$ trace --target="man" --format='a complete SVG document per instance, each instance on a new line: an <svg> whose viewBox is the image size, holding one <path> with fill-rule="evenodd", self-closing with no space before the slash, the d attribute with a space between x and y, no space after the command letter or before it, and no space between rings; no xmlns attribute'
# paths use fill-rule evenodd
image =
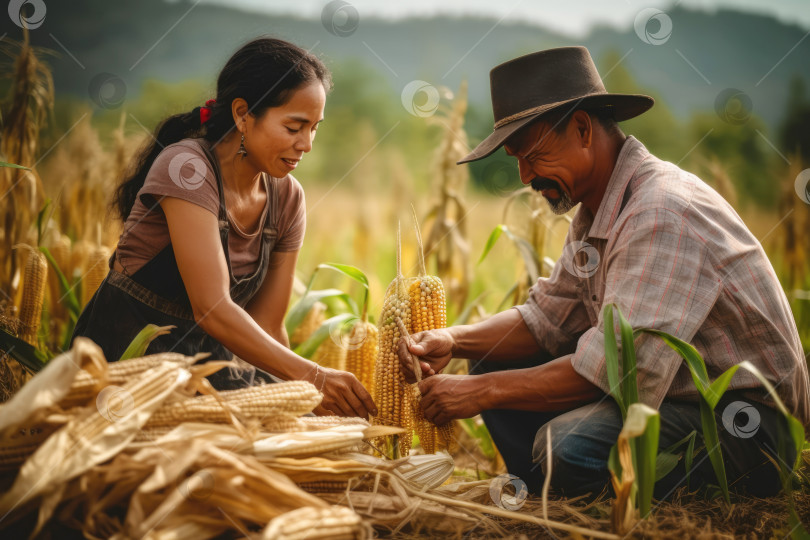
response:
<svg viewBox="0 0 810 540"><path fill-rule="evenodd" d="M547 432L552 442L552 486L569 495L601 491L608 482L607 458L623 424L619 409L611 397L605 371L603 306L616 303L634 328L657 328L693 344L704 357L712 380L731 366L747 359L764 372L792 413L806 426L810 421L810 394L807 367L790 307L764 251L729 204L697 177L652 156L638 140L624 135L615 122L635 117L653 106L652 97L607 93L586 48L572 47L537 52L499 65L490 72L495 131L459 164L484 158L502 146L518 160L521 181L542 193L556 213L563 213L581 203L568 232L565 248L550 277L537 280L525 304L500 313L481 323L419 333L399 347L403 370L413 380L408 350L419 357L425 377L420 384L424 416L438 423L481 414L511 473L523 478L531 491L539 492L543 482ZM716 414L729 483L758 496L779 491L778 473L762 451L776 456L778 426L785 423L755 378L741 369L732 379L729 392L717 406ZM697 392L682 359L659 338L645 333L636 339L640 401L660 410L662 449L701 429ZM692 470L692 485L717 482L704 452ZM470 358L470 376L436 375L452 357ZM684 480L683 459L679 466L657 484L656 496L663 497Z"/></svg>

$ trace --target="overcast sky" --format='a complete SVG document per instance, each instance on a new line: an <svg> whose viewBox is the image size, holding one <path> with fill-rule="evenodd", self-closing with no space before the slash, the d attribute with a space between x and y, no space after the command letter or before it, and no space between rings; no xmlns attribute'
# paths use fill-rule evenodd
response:
<svg viewBox="0 0 810 540"><path fill-rule="evenodd" d="M785 22L798 24L804 28L810 29L810 0L570 0L348 0L358 11L362 20L362 16L393 18L413 16L422 17L440 14L463 15L483 15L493 17L497 19L531 21L543 26L574 36L582 36L595 24L605 24L621 28L630 27L636 14L646 7L656 7L665 11L675 4L697 9L710 10L726 7L736 8L743 11L772 15ZM230 5L263 12L293 14L309 18L319 17L322 9L330 0L203 0L204 2Z"/></svg>

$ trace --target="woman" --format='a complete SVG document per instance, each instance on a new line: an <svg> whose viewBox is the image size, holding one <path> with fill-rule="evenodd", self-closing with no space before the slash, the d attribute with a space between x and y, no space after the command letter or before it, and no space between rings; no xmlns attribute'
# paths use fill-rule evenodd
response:
<svg viewBox="0 0 810 540"><path fill-rule="evenodd" d="M216 98L190 112L167 118L137 159L131 175L118 187L113 204L125 226L110 264L111 271L81 315L73 334L89 337L101 347L109 360L117 360L135 335L147 324L176 326L170 334L153 340L147 352L174 351L188 355L211 351L211 359L232 359L234 354L259 369L234 375L234 370L222 370L209 378L218 389L245 387L253 383L253 371L262 383L271 381L270 374L284 380L308 380L324 393L320 412L365 417L376 412L370 395L351 373L321 367L291 352L283 321L290 298L295 267L305 228L304 189L290 174L312 146L316 130L323 117L326 93L331 86L330 73L320 60L296 46L278 39L259 38L243 46L230 58L218 77Z"/></svg>

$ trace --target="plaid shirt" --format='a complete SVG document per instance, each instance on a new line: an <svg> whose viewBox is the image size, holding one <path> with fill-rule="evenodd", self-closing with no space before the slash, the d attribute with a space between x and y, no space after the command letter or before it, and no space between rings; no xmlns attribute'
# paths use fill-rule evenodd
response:
<svg viewBox="0 0 810 540"><path fill-rule="evenodd" d="M574 370L607 393L602 306L616 303L634 328L657 328L694 345L704 358L711 379L746 359L756 366L775 387L788 408L805 425L810 424L810 388L807 366L790 306L764 250L731 206L699 178L651 155L639 141L629 136L621 151L596 216L582 205L571 223L563 252L549 278L541 278L531 289L526 304L517 307L540 347L557 356L574 351L570 356ZM657 337L645 333L636 339L640 401L657 408L665 398L695 399L698 394L682 358ZM766 401L760 384L748 371L738 370L732 380L730 389L752 389L751 398Z"/></svg>

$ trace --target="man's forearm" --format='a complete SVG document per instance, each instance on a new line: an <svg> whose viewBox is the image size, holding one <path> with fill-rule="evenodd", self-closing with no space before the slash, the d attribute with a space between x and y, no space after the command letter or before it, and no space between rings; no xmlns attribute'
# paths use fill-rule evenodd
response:
<svg viewBox="0 0 810 540"><path fill-rule="evenodd" d="M518 360L531 358L540 352L540 348L533 336L530 332L518 310L514 309L509 309L479 323L448 328L453 337L455 344L453 352L454 357L465 358L473 360L502 361Z"/></svg>
<svg viewBox="0 0 810 540"><path fill-rule="evenodd" d="M604 394L601 390L576 372L571 363L570 356L564 356L537 367L493 372L479 375L486 409L510 409L536 411L546 411L567 410L595 400Z"/></svg>

